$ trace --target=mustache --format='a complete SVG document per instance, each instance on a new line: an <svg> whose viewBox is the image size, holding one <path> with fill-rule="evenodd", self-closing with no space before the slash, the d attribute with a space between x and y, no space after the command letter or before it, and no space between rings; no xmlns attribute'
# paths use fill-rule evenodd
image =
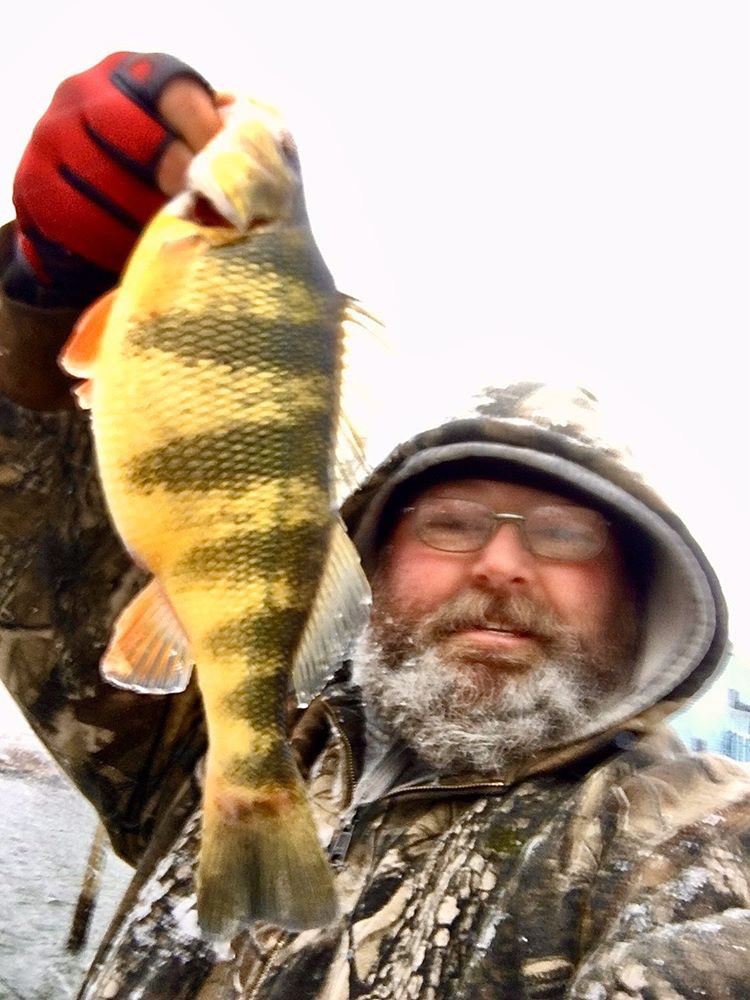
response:
<svg viewBox="0 0 750 1000"><path fill-rule="evenodd" d="M439 642L462 630L490 628L500 629L530 636L544 645L556 642L568 635L568 631L554 612L524 595L495 595L472 591L467 591L456 595L421 621L418 631L420 639L427 642Z"/></svg>

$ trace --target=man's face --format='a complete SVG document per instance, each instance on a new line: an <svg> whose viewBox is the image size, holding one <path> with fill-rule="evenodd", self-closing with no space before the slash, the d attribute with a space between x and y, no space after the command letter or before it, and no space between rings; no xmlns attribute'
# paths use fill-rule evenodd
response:
<svg viewBox="0 0 750 1000"><path fill-rule="evenodd" d="M384 555L377 581L376 608L384 602L390 614L415 625L452 599L471 592L502 600L517 596L554 615L561 624L573 630L587 647L594 648L606 637L629 589L623 570L621 553L611 535L599 556L578 562L556 560L534 555L524 546L519 529L510 523L501 524L487 545L475 552L447 552L429 547L416 535L413 518L408 514L400 517ZM540 636L525 628L498 630L491 621L486 625L469 623L459 626L442 640L445 651L462 650L479 662L496 663L498 672L531 669L540 651ZM473 500L496 512L523 514L547 505L579 506L554 493L512 483L476 479L442 483L426 489L411 505L417 507L432 496Z"/></svg>
<svg viewBox="0 0 750 1000"><path fill-rule="evenodd" d="M500 743L507 742L515 723L518 743L533 750L532 729L538 732L537 744L565 739L588 719L602 698L623 684L624 664L631 660L635 642L634 598L618 545L607 529L603 548L595 556L578 561L545 557L528 550L517 524L502 521L484 546L469 552L443 551L429 546L417 533L419 507L437 497L477 502L493 512L526 515L543 506L581 506L557 494L519 484L483 479L464 479L431 486L412 501L413 512L400 514L373 581L373 610L367 667L358 670L360 682L381 716L403 729L401 716L414 715L415 725L404 735L421 750L429 743L431 722L419 716L428 713L448 734L452 719L457 727L450 738L469 745L472 733L462 729L463 723L501 728ZM488 746L485 762L467 758L466 765L484 770L504 749ZM414 694L413 702L404 696L406 685Z"/></svg>

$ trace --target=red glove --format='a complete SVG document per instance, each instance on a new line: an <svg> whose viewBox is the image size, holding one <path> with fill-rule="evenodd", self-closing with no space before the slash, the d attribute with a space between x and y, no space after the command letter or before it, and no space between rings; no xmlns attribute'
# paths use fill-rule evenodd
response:
<svg viewBox="0 0 750 1000"><path fill-rule="evenodd" d="M156 105L167 84L177 77L191 77L214 95L209 85L196 71L179 60L163 53L139 54L117 52L90 69L63 82L35 129L15 176L14 199L17 215L17 243L15 260L5 282L10 295L35 304L83 306L114 285L142 228L166 200L156 181L156 170L166 146L176 137L160 116Z"/></svg>

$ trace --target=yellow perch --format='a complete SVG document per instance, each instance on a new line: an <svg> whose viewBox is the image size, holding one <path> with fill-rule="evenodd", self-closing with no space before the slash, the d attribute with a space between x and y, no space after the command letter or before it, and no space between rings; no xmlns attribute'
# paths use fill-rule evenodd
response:
<svg viewBox="0 0 750 1000"><path fill-rule="evenodd" d="M348 642L367 617L369 591L355 552L335 511L337 485L347 490L361 457L361 441L346 419L344 368L345 339L361 331L356 304L337 292L308 227L295 148L275 111L252 101L237 101L227 111L225 128L193 162L187 192L165 207L147 228L115 293L85 315L62 355L63 366L86 380L78 394L91 411L100 474L114 523L135 558L153 574L153 580L123 613L101 669L111 682L149 692L184 689L194 662L205 707L209 739L198 877L198 921L208 935L224 939L249 920L261 919L295 929L330 923L337 913L332 875L317 835L284 729L285 706L294 681L300 701L310 700L345 653ZM204 225L207 207L223 216L228 225Z"/></svg>

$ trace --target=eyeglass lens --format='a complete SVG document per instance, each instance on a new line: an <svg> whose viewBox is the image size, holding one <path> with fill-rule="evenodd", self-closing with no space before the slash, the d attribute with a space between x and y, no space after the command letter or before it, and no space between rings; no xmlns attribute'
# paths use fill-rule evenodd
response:
<svg viewBox="0 0 750 1000"><path fill-rule="evenodd" d="M506 519L518 526L525 546L536 555L554 559L577 561L593 558L603 550L607 539L607 523L600 513L591 509L569 505L546 505L534 508L522 516L500 514L475 501L440 497L423 499L415 505L416 530L420 539L429 546L443 551L462 552L478 551L486 545Z"/></svg>

